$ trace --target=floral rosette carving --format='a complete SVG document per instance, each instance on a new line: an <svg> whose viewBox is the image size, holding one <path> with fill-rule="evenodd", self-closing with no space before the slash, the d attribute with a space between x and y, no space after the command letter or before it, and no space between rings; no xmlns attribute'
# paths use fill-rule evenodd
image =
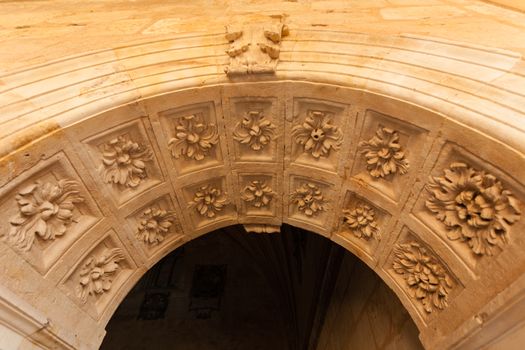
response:
<svg viewBox="0 0 525 350"><path fill-rule="evenodd" d="M245 202L249 203L254 207L259 208L268 206L272 199L275 194L271 188L271 187L267 185L265 181L254 180L249 183L244 189L241 193L241 197Z"/></svg>
<svg viewBox="0 0 525 350"><path fill-rule="evenodd" d="M141 216L141 220L137 228L136 237L138 240L151 245L158 244L164 240L165 236L169 231L174 222L175 213L157 208L149 208L145 210Z"/></svg>
<svg viewBox="0 0 525 350"><path fill-rule="evenodd" d="M79 193L77 182L63 179L55 183L38 181L19 190L15 198L18 204L19 213L10 219L11 229L8 236L9 241L17 248L25 251L29 251L33 245L35 237L38 237L45 241L52 240L65 234L68 228L74 220L74 211L77 203L81 203L85 200Z"/></svg>
<svg viewBox="0 0 525 350"><path fill-rule="evenodd" d="M361 154L363 154L367 162L367 168L371 176L377 178L384 178L391 174L406 174L409 168L409 164L404 151L399 143L399 137L397 132L391 129L383 127L379 127L375 135L369 141L361 141L359 145L361 149Z"/></svg>
<svg viewBox="0 0 525 350"><path fill-rule="evenodd" d="M305 183L298 187L291 196L292 202L296 205L298 210L304 214L308 216L314 216L321 212L326 210L326 201L322 193L318 186L312 183Z"/></svg>
<svg viewBox="0 0 525 350"><path fill-rule="evenodd" d="M308 114L304 123L296 126L292 130L292 134L297 144L303 145L304 152L309 153L315 158L318 159L321 157L328 157L331 150L339 150L343 141L343 135L341 129L333 124L331 119L332 113L317 111L308 111Z"/></svg>
<svg viewBox="0 0 525 350"><path fill-rule="evenodd" d="M517 201L509 190L504 189L502 183L492 175L475 169L464 163L451 163L449 168L444 170L444 176L431 178L428 188L431 197L426 201L426 207L435 214L436 218L444 223L447 229L447 237L451 240L459 240L468 244L473 253L479 256L486 255L493 255L495 248L508 242L508 227L520 219L520 214Z"/></svg>
<svg viewBox="0 0 525 350"><path fill-rule="evenodd" d="M216 188L211 185L204 185L195 193L192 205L196 208L197 212L202 216L209 218L214 218L218 212L222 211L222 210L229 202L225 194L221 190Z"/></svg>
<svg viewBox="0 0 525 350"><path fill-rule="evenodd" d="M170 148L172 156L177 159L182 155L188 160L192 159L198 161L202 160L209 155L211 149L218 143L219 139L217 128L214 124L207 124L200 115L191 115L180 118L180 119L176 129L175 137L171 139L168 144Z"/></svg>
<svg viewBox="0 0 525 350"><path fill-rule="evenodd" d="M427 313L431 313L435 309L443 310L448 304L448 296L452 285L452 281L447 272L427 250L417 242L413 241L411 242L397 245L394 251L395 256L393 263L393 268L396 273L402 275L409 289L411 295L422 303L424 309Z"/></svg>
<svg viewBox="0 0 525 350"><path fill-rule="evenodd" d="M262 150L273 139L275 126L271 121L265 118L262 111L248 111L245 115L242 121L237 124L233 133L233 138L240 143L248 145L252 150L257 151Z"/></svg>
<svg viewBox="0 0 525 350"><path fill-rule="evenodd" d="M118 248L115 248L104 251L100 256L91 256L85 260L79 274L79 285L77 288L77 295L84 304L86 302L89 296L95 296L100 295L110 290L112 283L112 278L120 267L119 262L125 259L122 249Z"/></svg>
<svg viewBox="0 0 525 350"><path fill-rule="evenodd" d="M353 210L347 209L343 210L343 220L344 224L348 227L355 237L364 239L368 240L374 237L379 240L381 239L377 222L375 220L375 213L374 209L367 205L360 202Z"/></svg>
<svg viewBox="0 0 525 350"><path fill-rule="evenodd" d="M146 163L152 160L153 156L149 148L130 139L129 136L122 135L108 141L104 146L103 158L104 172L104 179L105 183L111 183L130 188L135 188L147 177L146 168Z"/></svg>

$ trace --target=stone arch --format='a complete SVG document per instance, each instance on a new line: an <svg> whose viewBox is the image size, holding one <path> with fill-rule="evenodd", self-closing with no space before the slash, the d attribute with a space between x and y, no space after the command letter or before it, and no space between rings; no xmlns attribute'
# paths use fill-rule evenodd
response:
<svg viewBox="0 0 525 350"><path fill-rule="evenodd" d="M503 333L494 325L499 317L511 323L519 317L499 308L508 301L521 302L524 239L518 234L524 229L523 210L523 93L518 89L524 78L520 56L500 50L416 36L385 37L334 31L294 28L282 43L279 66L273 75L226 76L228 42L220 31L201 35L180 35L170 39L141 43L67 58L2 76L1 166L0 201L2 219L2 283L7 287L5 303L20 298L21 314L39 324L40 312L46 315L34 342L45 336L67 348L96 348L102 340L105 325L119 302L143 273L163 256L185 242L220 227L240 223L252 230L266 230L284 222L327 236L362 259L395 291L419 328L426 348L475 347L479 339L491 341ZM432 272L432 288L439 288L440 296L416 287L411 257L418 254ZM104 268L111 280L96 286L92 271ZM144 229L153 220L164 225L168 233ZM390 164L375 155L387 149L395 155ZM248 129L256 124L265 131L252 139ZM482 324L491 330L485 338L475 337ZM356 217L368 225L355 227ZM255 190L268 196L255 198ZM203 143L194 143L196 135Z"/></svg>

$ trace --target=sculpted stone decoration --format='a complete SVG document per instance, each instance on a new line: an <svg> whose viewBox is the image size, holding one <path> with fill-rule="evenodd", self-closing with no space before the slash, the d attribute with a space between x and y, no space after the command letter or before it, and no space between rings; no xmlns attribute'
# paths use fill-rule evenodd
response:
<svg viewBox="0 0 525 350"><path fill-rule="evenodd" d="M264 117L263 111L248 111L245 115L242 121L237 124L233 134L233 138L240 143L248 145L252 150L257 151L261 150L272 140L276 126Z"/></svg>
<svg viewBox="0 0 525 350"><path fill-rule="evenodd" d="M138 240L151 245L158 244L163 241L170 228L173 224L175 214L166 210L153 207L145 210L141 216L141 220L137 228L136 235Z"/></svg>
<svg viewBox="0 0 525 350"><path fill-rule="evenodd" d="M124 254L121 248L106 249L100 256L91 256L85 260L79 274L79 285L77 288L77 295L84 304L86 302L89 296L95 296L100 295L110 290L112 283L112 278L120 267L118 263L124 259Z"/></svg>
<svg viewBox="0 0 525 350"><path fill-rule="evenodd" d="M280 23L263 26L259 25L244 26L243 28L232 26L227 26L227 33L225 36L230 44L229 48L226 52L230 58L229 66L225 68L225 72L229 75L237 75L263 73L274 73L278 60L280 52L280 45L282 38L289 34L287 26Z"/></svg>
<svg viewBox="0 0 525 350"><path fill-rule="evenodd" d="M111 183L124 187L135 188L147 177L146 168L146 163L152 160L153 156L151 151L145 146L132 140L125 134L111 140L104 145L103 159L104 171L104 182Z"/></svg>
<svg viewBox="0 0 525 350"><path fill-rule="evenodd" d="M421 302L425 311L430 314L434 309L442 310L448 306L448 295L452 287L452 283L451 279L445 270L437 260L421 245L417 242L414 241L397 245L394 251L395 257L393 263L393 268L396 273L402 275L409 289L411 296Z"/></svg>
<svg viewBox="0 0 525 350"><path fill-rule="evenodd" d="M263 224L244 224L243 226L248 233L268 234L271 233L280 233L281 228L277 225Z"/></svg>
<svg viewBox="0 0 525 350"><path fill-rule="evenodd" d="M451 163L449 168L444 170L444 176L432 178L428 186L430 197L426 202L426 207L435 214L436 218L444 223L448 231L446 236L451 240L459 240L468 244L473 253L479 256L488 255L493 255L496 246L501 246L507 242L508 227L520 219L520 214L517 201L509 190L504 189L502 183L492 175L475 169L464 163Z"/></svg>
<svg viewBox="0 0 525 350"><path fill-rule="evenodd" d="M195 193L192 205L194 206L199 214L204 217L210 218L214 218L216 215L216 213L222 211L223 207L227 205L229 201L226 196L221 190L216 188L211 185L204 185Z"/></svg>
<svg viewBox="0 0 525 350"><path fill-rule="evenodd" d="M314 216L321 212L326 210L326 201L321 191L318 186L312 183L304 183L292 193L291 198L293 203L297 205L297 209L301 212L309 217Z"/></svg>
<svg viewBox="0 0 525 350"><path fill-rule="evenodd" d="M182 117L176 127L176 133L174 138L170 139L168 144L170 148L172 156L178 159L182 155L188 160L192 159L198 161L202 160L209 155L210 150L218 143L219 139L217 128L215 124L209 124L204 121L201 115L193 115Z"/></svg>
<svg viewBox="0 0 525 350"><path fill-rule="evenodd" d="M295 143L303 145L304 153L310 153L314 158L318 159L321 157L328 157L331 150L339 150L343 141L343 134L340 128L332 124L332 113L319 111L309 110L304 124L295 126L292 130L292 134L295 139Z"/></svg>
<svg viewBox="0 0 525 350"><path fill-rule="evenodd" d="M271 187L267 185L265 181L254 180L249 183L244 189L241 193L241 197L245 202L249 203L254 207L259 208L268 206L272 199L275 194L271 188Z"/></svg>
<svg viewBox="0 0 525 350"><path fill-rule="evenodd" d="M367 205L362 203L359 203L354 210L347 209L343 210L343 221L353 234L355 237L360 238L367 240L371 239L373 237L380 241L381 237L377 223L375 220L375 213L374 209Z"/></svg>
<svg viewBox="0 0 525 350"><path fill-rule="evenodd" d="M57 237L64 235L72 222L75 222L74 215L74 211L76 204L84 202L84 198L79 193L77 181L65 180L63 179L56 182L42 182L38 181L19 190L15 198L18 204L19 213L10 219L11 229L8 235L8 239L13 246L24 251L29 251L33 245L35 237L40 237L43 241L53 240Z"/></svg>
<svg viewBox="0 0 525 350"><path fill-rule="evenodd" d="M367 168L371 176L377 178L384 178L389 175L398 173L403 174L407 173L409 166L409 162L405 157L405 153L400 144L399 143L399 137L397 132L391 129L383 127L381 127L376 131L376 135L367 141L361 141L359 144L362 153L366 159L367 163Z"/></svg>

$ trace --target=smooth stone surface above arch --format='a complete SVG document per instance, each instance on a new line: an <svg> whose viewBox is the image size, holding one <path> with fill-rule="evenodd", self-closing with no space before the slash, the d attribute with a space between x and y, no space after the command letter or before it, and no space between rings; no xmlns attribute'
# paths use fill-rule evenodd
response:
<svg viewBox="0 0 525 350"><path fill-rule="evenodd" d="M184 35L71 57L1 76L0 181L1 282L29 311L47 315L40 328L69 348L96 348L102 340L105 326L118 304L144 272L165 255L191 239L221 227L240 223L265 229L287 223L328 237L362 259L394 290L417 324L426 348L476 347L479 329L484 326L486 345L523 317L504 311L508 303L523 304L525 256L524 252L524 137L525 73L521 57L511 52L419 36L381 36L293 27L283 42L275 74L228 76L223 72L230 58L224 53L230 45L221 32ZM509 326L500 330L501 320Z"/></svg>

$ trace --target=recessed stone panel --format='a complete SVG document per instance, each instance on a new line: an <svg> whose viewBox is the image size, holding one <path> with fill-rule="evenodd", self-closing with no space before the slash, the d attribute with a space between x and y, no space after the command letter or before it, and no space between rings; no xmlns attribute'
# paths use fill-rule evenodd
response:
<svg viewBox="0 0 525 350"><path fill-rule="evenodd" d="M150 140L146 132L143 119L138 119L119 125L101 133L93 136L83 141L87 148L92 164L88 165L93 169L94 176L107 190L117 206L121 206L135 196L147 190L163 181L163 176Z"/></svg>
<svg viewBox="0 0 525 350"><path fill-rule="evenodd" d="M93 226L102 219L102 214L65 154L61 152L37 164L0 190L0 209L7 219L0 223L0 230L3 240L42 274L45 274L67 249Z"/></svg>

